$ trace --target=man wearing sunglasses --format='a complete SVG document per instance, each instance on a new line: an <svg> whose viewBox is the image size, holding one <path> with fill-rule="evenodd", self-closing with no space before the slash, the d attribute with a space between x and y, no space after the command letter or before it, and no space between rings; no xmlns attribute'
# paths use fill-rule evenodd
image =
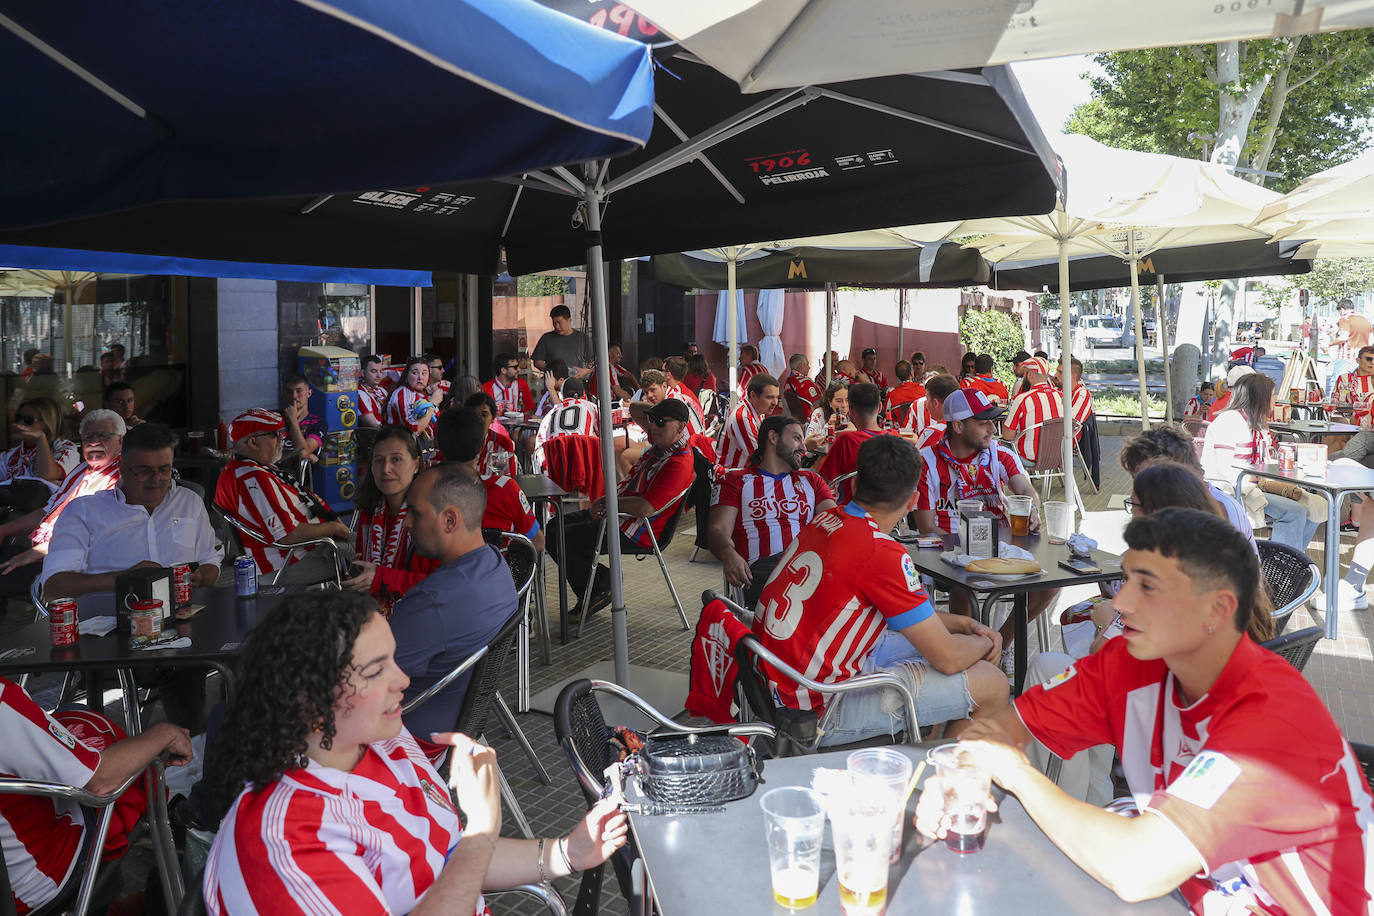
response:
<svg viewBox="0 0 1374 916"><path fill-rule="evenodd" d="M1333 460L1340 457L1349 458L1368 464L1367 459L1374 454L1374 368L1374 346L1365 346L1359 350L1356 369L1338 378L1332 393L1332 402L1352 408L1353 413L1352 422L1360 427L1361 431L1351 438L1342 450L1330 456Z"/></svg>
<svg viewBox="0 0 1374 916"><path fill-rule="evenodd" d="M665 397L648 410L645 422L651 447L643 453L617 487L619 512L631 516L612 523L618 524L623 549L637 549L650 547L649 524L655 538L660 538L671 517L671 513L662 511L674 505L694 480L693 450L688 442L689 408L681 401ZM565 542L560 543L556 526L547 531L549 552L567 571L567 577L579 595L585 595L591 564L601 545L595 544L598 527L606 515L606 501L603 497L592 503L590 509L570 514L565 521ZM610 603L610 580L608 567L598 565L595 586L589 602L579 604L571 616L575 622ZM660 513L647 524L642 518Z"/></svg>
<svg viewBox="0 0 1374 916"><path fill-rule="evenodd" d="M45 506L0 526L0 539L14 536L19 543L0 552L0 596L26 596L47 554L54 527L63 511L74 499L113 488L120 480L120 461L123 438L127 430L124 419L112 410L98 409L90 412L81 420L80 431L84 462L71 471Z"/></svg>

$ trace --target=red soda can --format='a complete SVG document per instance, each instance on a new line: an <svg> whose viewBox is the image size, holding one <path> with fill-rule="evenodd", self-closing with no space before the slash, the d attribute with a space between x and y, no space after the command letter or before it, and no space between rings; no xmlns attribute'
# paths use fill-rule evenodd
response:
<svg viewBox="0 0 1374 916"><path fill-rule="evenodd" d="M131 637L156 638L162 634L163 602L159 599L150 598L134 601L129 604L131 624Z"/></svg>
<svg viewBox="0 0 1374 916"><path fill-rule="evenodd" d="M1279 446L1279 466L1281 471L1293 471L1296 467L1296 446L1284 444Z"/></svg>
<svg viewBox="0 0 1374 916"><path fill-rule="evenodd" d="M71 598L58 598L48 604L50 624L51 645L56 647L76 645L78 639L77 622L77 601Z"/></svg>
<svg viewBox="0 0 1374 916"><path fill-rule="evenodd" d="M189 565L182 564L173 567L172 572L173 594L173 603L175 607L182 607L191 603L191 570Z"/></svg>

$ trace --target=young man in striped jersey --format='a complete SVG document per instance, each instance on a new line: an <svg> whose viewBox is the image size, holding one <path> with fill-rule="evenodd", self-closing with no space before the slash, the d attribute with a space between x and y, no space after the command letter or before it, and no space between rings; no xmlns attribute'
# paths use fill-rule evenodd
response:
<svg viewBox="0 0 1374 916"><path fill-rule="evenodd" d="M1049 838L1084 870L1127 901L1150 899L1178 890L1196 914L1367 913L1371 904L1370 834L1374 811L1360 764L1321 700L1298 670L1245 635L1260 573L1258 559L1243 536L1222 518L1193 509L1169 508L1132 520L1125 529L1124 586L1112 602L1123 622L1124 634L1045 683L1028 689L1012 707L971 725L960 745L1020 802ZM1127 819L1070 797L1029 764L1023 750L1033 737L1064 759L1093 744L1114 744L1140 816ZM917 808L916 825L929 836L945 835L949 827L943 796L928 783Z"/></svg>
<svg viewBox="0 0 1374 916"><path fill-rule="evenodd" d="M745 397L732 414L721 433L721 465L726 468L741 468L756 450L759 440L759 425L763 419L771 415L779 400L779 387L777 381L766 372L760 372L750 378Z"/></svg>
<svg viewBox="0 0 1374 916"><path fill-rule="evenodd" d="M915 504L921 462L915 449L901 438L877 435L859 448L856 498L842 507L818 514L789 545L759 598L752 628L762 643L788 664L824 683L837 683L880 668L906 679L916 698L916 712L921 726L947 722L946 738L969 726L968 717L985 717L1006 708L1009 689L1005 675L989 662L998 658L1002 644L997 634L971 618L936 612L924 591L911 555L887 534ZM906 726L904 710L889 711L882 689L848 694L820 739L820 745L843 744L901 731ZM824 699L771 670L765 662L763 669L776 703L799 714L823 713ZM905 651L889 651L890 663L874 655L884 631L901 635Z"/></svg>
<svg viewBox="0 0 1374 916"><path fill-rule="evenodd" d="M767 417L758 428L758 444L744 467L727 472L710 517L710 550L723 564L725 577L732 587L744 589L745 606L752 607L779 555L814 516L836 507L831 490L818 473L800 467L805 456L803 423L791 415Z"/></svg>
<svg viewBox="0 0 1374 916"><path fill-rule="evenodd" d="M1003 424L1003 432L1006 437L1014 440L1014 446L1019 457L1024 461L1036 464L1040 451L1040 427L1049 420L1063 418L1062 391L1054 386L1047 375L1033 367L1027 369L1025 376L1031 387L1013 400L1006 419Z"/></svg>

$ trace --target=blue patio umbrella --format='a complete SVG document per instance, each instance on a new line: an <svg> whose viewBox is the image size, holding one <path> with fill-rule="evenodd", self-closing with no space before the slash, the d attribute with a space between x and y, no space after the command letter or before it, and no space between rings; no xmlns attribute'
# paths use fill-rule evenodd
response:
<svg viewBox="0 0 1374 916"><path fill-rule="evenodd" d="M13 0L0 7L0 84L9 87L0 139L0 227L35 225L163 201L263 197L381 189L375 205L390 206L385 189L491 177L622 153L644 145L652 125L652 71L648 48L526 0L227 0L211 4L175 0L67 0Z"/></svg>

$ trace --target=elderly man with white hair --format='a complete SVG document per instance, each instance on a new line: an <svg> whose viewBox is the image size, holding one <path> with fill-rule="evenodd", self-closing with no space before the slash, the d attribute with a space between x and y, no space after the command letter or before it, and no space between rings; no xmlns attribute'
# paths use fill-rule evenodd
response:
<svg viewBox="0 0 1374 916"><path fill-rule="evenodd" d="M127 430L125 420L115 411L102 408L88 412L80 423L80 435L83 461L69 473L44 507L0 525L0 538L14 537L18 543L0 552L0 596L26 595L48 552L48 545L58 518L73 500L115 487L120 479L120 462L123 438Z"/></svg>

